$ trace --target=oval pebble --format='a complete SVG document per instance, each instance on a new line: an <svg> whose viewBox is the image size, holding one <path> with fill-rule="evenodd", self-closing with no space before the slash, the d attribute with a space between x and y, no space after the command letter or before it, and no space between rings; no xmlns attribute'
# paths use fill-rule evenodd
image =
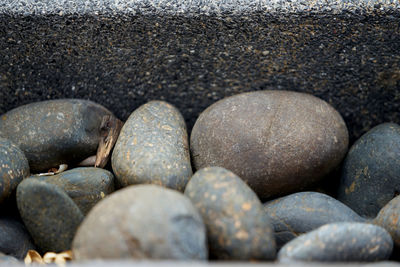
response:
<svg viewBox="0 0 400 267"><path fill-rule="evenodd" d="M162 101L152 101L136 109L130 116L123 127L121 131L112 155L112 167L115 175L120 185L125 186L136 184L156 184L181 191L183 191L187 182L192 174L188 144L188 139L185 122L179 111L171 105Z"/></svg>
<svg viewBox="0 0 400 267"><path fill-rule="evenodd" d="M354 210L362 216L374 218L383 206L400 193L400 126L392 123L384 123L375 127L362 136L354 143L344 161L342 175L338 195L338 199Z"/></svg>
<svg viewBox="0 0 400 267"><path fill-rule="evenodd" d="M100 105L90 101L75 99L63 99L61 100L52 100L33 103L18 107L2 115L0 119L0 131L2 136L9 139L19 146L26 156L30 164L31 172L42 172L54 167L58 167L61 164L71 164L79 162L88 157L96 154L100 138L100 127L103 116L112 114L107 109Z"/></svg>
<svg viewBox="0 0 400 267"><path fill-rule="evenodd" d="M388 231L392 237L395 245L399 250L400 246L400 196L393 199L384 206L379 212L377 216L373 221L376 224L382 227Z"/></svg>
<svg viewBox="0 0 400 267"><path fill-rule="evenodd" d="M37 179L57 186L64 190L70 198L71 198L84 214L87 214L94 205L106 196L110 194L114 191L114 177L112 173L103 169L91 167L85 168L77 168L69 170L53 176L44 176L40 177L32 176Z"/></svg>
<svg viewBox="0 0 400 267"><path fill-rule="evenodd" d="M195 173L189 182L185 190L185 194L189 197L201 214L206 225L211 257L216 259L233 260L271 260L275 258L276 251L275 246L275 241L273 235L273 229L258 197L240 178L233 173L225 169L218 167L210 167L199 170Z"/></svg>
<svg viewBox="0 0 400 267"><path fill-rule="evenodd" d="M348 207L339 201L327 195L316 192L299 192L268 202L264 204L264 209L268 216L269 216L274 227L275 235L278 248L282 247L286 243L300 235L311 231L325 224L337 222L365 222L365 219L360 216Z"/></svg>
<svg viewBox="0 0 400 267"><path fill-rule="evenodd" d="M44 252L61 252L71 249L71 243L77 228L83 219L83 214L77 206L65 192L57 186L34 179L26 179L17 186L17 205L23 221L39 249Z"/></svg>
<svg viewBox="0 0 400 267"><path fill-rule="evenodd" d="M164 259L187 260L207 260L207 251L205 227L200 215L189 200L179 192L156 185L136 185L119 190L98 203L89 213L78 230L73 242L73 252L76 260L101 259Z"/></svg>
<svg viewBox="0 0 400 267"><path fill-rule="evenodd" d="M384 229L375 225L363 223L356 223L343 222L324 225L306 234L300 236L294 239L281 248L278 254L278 258L281 262L300 261L335 262L365 262L385 260L390 257L393 247L393 242L388 232Z"/></svg>
<svg viewBox="0 0 400 267"><path fill-rule="evenodd" d="M6 200L11 194L22 180L30 174L29 164L23 152L15 144L8 140L4 138L0 137L0 203Z"/></svg>
<svg viewBox="0 0 400 267"><path fill-rule="evenodd" d="M12 256L10 256L0 252L0 264L6 264L8 265L4 265L4 266L8 266L9 263L10 264L14 266L17 266L18 262L19 263L18 259Z"/></svg>
<svg viewBox="0 0 400 267"><path fill-rule="evenodd" d="M243 179L257 194L261 199L265 199L298 191L316 183L333 170L342 160L347 150L348 144L348 133L345 123L340 115L334 108L324 101L309 94L287 91L269 90L245 93L226 98L215 103L206 109L198 118L193 128L190 141L191 153L195 168L199 169L209 166L218 166L223 167L233 172Z"/></svg>

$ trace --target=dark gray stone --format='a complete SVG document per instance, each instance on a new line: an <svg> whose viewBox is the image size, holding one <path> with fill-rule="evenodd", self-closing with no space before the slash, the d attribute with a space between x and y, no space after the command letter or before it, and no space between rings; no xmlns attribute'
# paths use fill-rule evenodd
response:
<svg viewBox="0 0 400 267"><path fill-rule="evenodd" d="M112 167L119 184L123 186L146 183L157 184L181 191L183 191L192 173L189 150L188 137L185 122L179 111L171 105L162 101L151 101L135 110L124 125L117 140L112 156Z"/></svg>
<svg viewBox="0 0 400 267"><path fill-rule="evenodd" d="M74 257L78 260L101 259L147 259L192 260L207 260L206 230L200 215L189 200L182 193L156 185L135 185L117 191L96 205L88 215L78 230L73 242L73 249Z"/></svg>
<svg viewBox="0 0 400 267"><path fill-rule="evenodd" d="M64 190L81 210L83 214L87 214L94 205L106 196L114 192L114 177L112 173L106 170L98 168L89 167L87 168L77 168L52 176L34 177L40 180L57 186Z"/></svg>
<svg viewBox="0 0 400 267"><path fill-rule="evenodd" d="M278 248L282 247L286 243L300 235L311 231L325 224L337 222L364 222L365 220L344 204L333 198L327 195L315 192L300 192L271 201L264 204L264 210L270 218L271 222L274 226L276 243Z"/></svg>
<svg viewBox="0 0 400 267"><path fill-rule="evenodd" d="M376 126L354 143L345 159L342 174L338 195L338 199L347 205L361 215L372 218L376 216L380 209L400 192L400 126L396 124L387 123Z"/></svg>
<svg viewBox="0 0 400 267"><path fill-rule="evenodd" d="M348 145L348 134L346 126L341 116L334 108L324 101L309 94L287 91L277 91L267 90L236 95L219 101L208 108L200 115L193 128L190 139L191 154L195 168L199 169L210 166L218 166L226 168L241 177L257 194L261 199L265 199L298 191L315 184L332 171L344 158Z"/></svg>
<svg viewBox="0 0 400 267"><path fill-rule="evenodd" d="M59 166L59 164L69 163L75 163L95 154L100 140L100 127L103 116L111 114L107 109L91 101L74 99L64 99L39 102L21 106L6 113L0 117L0 134L17 144L25 154L30 164L31 172L46 171L50 168Z"/></svg>
<svg viewBox="0 0 400 267"><path fill-rule="evenodd" d="M361 223L349 223L343 222L341 223L334 223L325 225L313 231L298 237L285 245L278 253L278 258L281 262L296 261L340 262L364 262L386 260L390 257L393 246L393 242L388 232L383 228L371 224Z"/></svg>
<svg viewBox="0 0 400 267"><path fill-rule="evenodd" d="M28 250L35 250L36 248L31 237L22 223L16 219L11 217L6 217L2 216L0 219L0 252L14 257L19 259L23 259L26 255Z"/></svg>
<svg viewBox="0 0 400 267"><path fill-rule="evenodd" d="M185 195L189 197L201 214L206 225L211 258L227 260L273 260L276 255L275 241L273 235L273 229L268 217L264 211L261 203L256 194L237 176L233 173L225 169L218 167L209 167L197 171L190 180L185 190Z"/></svg>
<svg viewBox="0 0 400 267"><path fill-rule="evenodd" d="M0 204L8 198L22 180L25 177L29 176L30 171L28 161L25 156L21 149L12 142L4 138L0 137Z"/></svg>
<svg viewBox="0 0 400 267"><path fill-rule="evenodd" d="M373 221L376 224L382 227L388 231L391 236L398 251L400 248L400 196L397 196L386 204L379 212L377 216Z"/></svg>
<svg viewBox="0 0 400 267"><path fill-rule="evenodd" d="M400 33L397 29L400 19L399 2L394 0L345 1L337 0L321 1L303 0L281 1L270 0L172 1L148 0L88 0L66 1L2 0L0 6L0 111L4 112L19 105L39 100L69 97L91 99L104 105L125 120L136 107L150 100L163 99L175 105L181 110L191 127L199 113L216 100L241 92L262 89L287 89L311 93L331 103L344 116L353 140L373 126L386 121L400 122L399 84L400 80Z"/></svg>
<svg viewBox="0 0 400 267"><path fill-rule="evenodd" d="M39 249L43 252L59 252L71 249L72 240L79 225L83 219L83 215L79 208L65 192L57 186L33 179L26 179L17 186L17 202L19 211L25 225Z"/></svg>

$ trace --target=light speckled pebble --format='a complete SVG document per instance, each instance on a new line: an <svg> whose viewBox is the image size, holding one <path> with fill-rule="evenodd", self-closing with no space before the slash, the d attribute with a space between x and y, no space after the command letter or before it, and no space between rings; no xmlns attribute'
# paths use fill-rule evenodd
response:
<svg viewBox="0 0 400 267"><path fill-rule="evenodd" d="M73 252L76 260L103 259L140 259L203 260L207 259L206 229L200 215L188 198L179 192L156 185L136 185L127 187L118 191L101 201L91 210L78 230L73 242Z"/></svg>
<svg viewBox="0 0 400 267"><path fill-rule="evenodd" d="M271 260L275 258L275 242L273 234L273 229L268 217L264 211L261 202L253 191L237 176L233 173L225 169L218 167L210 167L199 170L195 173L189 182L185 190L185 194L189 197L201 214L206 225L211 257L216 259L233 260Z"/></svg>
<svg viewBox="0 0 400 267"><path fill-rule="evenodd" d="M275 235L278 248L282 247L286 243L300 235L311 231L325 224L337 222L365 222L365 219L360 216L348 207L339 201L325 194L314 192L299 192L268 202L264 204L264 209L268 216L269 216L274 227Z"/></svg>
<svg viewBox="0 0 400 267"><path fill-rule="evenodd" d="M179 111L171 105L162 101L152 101L136 109L130 116L123 127L114 149L112 156L112 167L117 179L118 183L123 186L135 184L156 184L181 191L183 191L187 182L192 174L188 144L188 137L185 122Z"/></svg>
<svg viewBox="0 0 400 267"><path fill-rule="evenodd" d="M278 253L278 258L281 262L300 261L339 262L365 262L386 260L390 257L393 247L393 242L388 232L384 229L375 225L363 223L353 223L344 222L328 224L323 226L306 234L300 236L286 244Z"/></svg>
<svg viewBox="0 0 400 267"><path fill-rule="evenodd" d="M7 199L21 181L25 177L29 176L30 171L28 162L23 152L12 142L4 138L0 137L0 203Z"/></svg>

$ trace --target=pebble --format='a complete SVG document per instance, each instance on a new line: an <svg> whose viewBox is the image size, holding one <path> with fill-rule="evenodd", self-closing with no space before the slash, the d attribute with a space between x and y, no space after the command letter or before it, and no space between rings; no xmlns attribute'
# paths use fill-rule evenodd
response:
<svg viewBox="0 0 400 267"><path fill-rule="evenodd" d="M273 229L260 201L255 193L237 176L233 173L223 168L217 167L210 167L199 170L195 173L189 182L185 190L185 195L189 197L201 214L206 225L207 229L207 234L211 257L216 259L231 260L274 260L276 253L275 242L273 234Z"/></svg>
<svg viewBox="0 0 400 267"><path fill-rule="evenodd" d="M9 265L7 264L12 264L14 265L19 263L18 259L12 256L10 256L0 252L0 264L4 264L2 263Z"/></svg>
<svg viewBox="0 0 400 267"><path fill-rule="evenodd" d="M124 187L125 186L136 184L156 184L181 191L183 191L187 182L192 175L187 132L185 122L181 114L174 106L162 101L151 101L135 110L130 116L123 127L114 149L112 156L112 167L119 184Z"/></svg>
<svg viewBox="0 0 400 267"><path fill-rule="evenodd" d="M6 200L11 194L22 180L30 174L29 164L23 152L15 144L8 140L4 138L0 137L0 204Z"/></svg>
<svg viewBox="0 0 400 267"><path fill-rule="evenodd" d="M379 212L377 216L373 221L376 224L384 228L388 231L392 238L397 249L400 249L400 196L397 196L385 205Z"/></svg>
<svg viewBox="0 0 400 267"><path fill-rule="evenodd" d="M26 179L17 186L17 205L23 221L25 225L32 237L35 243L42 252L61 252L71 249L71 243L77 228L83 219L83 215L79 208L67 194L61 189L58 186L34 179Z"/></svg>
<svg viewBox="0 0 400 267"><path fill-rule="evenodd" d="M14 257L19 259L23 259L28 251L36 249L32 239L22 222L14 218L6 216L0 216L0 252Z"/></svg>
<svg viewBox="0 0 400 267"><path fill-rule="evenodd" d="M57 167L61 164L70 164L79 162L96 153L100 138L100 127L103 116L112 114L107 109L91 101L75 99L63 99L61 100L52 100L33 103L21 106L9 111L0 117L0 131L2 136L9 139L19 146L26 156L29 162L32 173L48 171L49 168Z"/></svg>
<svg viewBox="0 0 400 267"><path fill-rule="evenodd" d="M41 181L55 185L59 187L67 193L67 194L75 203L79 207L83 214L87 214L94 205L106 196L114 192L114 177L112 173L106 170L99 168L88 167L84 168L77 168L69 170L53 176L44 176L40 177L34 176L33 177Z"/></svg>
<svg viewBox="0 0 400 267"><path fill-rule="evenodd" d="M192 260L203 260L207 259L206 229L200 215L188 198L180 192L156 185L135 185L121 189L98 203L89 213L78 230L73 242L73 252L76 260L103 259L147 259Z"/></svg>
<svg viewBox="0 0 400 267"><path fill-rule="evenodd" d="M278 248L280 248L286 243L300 235L311 231L323 225L338 222L365 222L365 219L360 216L348 207L339 201L327 195L316 192L299 192L268 202L264 204L264 209L266 213L270 218L275 230L275 236Z"/></svg>
<svg viewBox="0 0 400 267"><path fill-rule="evenodd" d="M220 166L232 171L243 179L257 194L261 199L265 199L298 191L317 182L330 172L341 162L347 151L348 143L348 132L345 124L339 113L331 106L323 100L308 94L289 91L267 90L240 94L220 100L209 107L199 116L193 128L190 141L191 153L196 170L209 166Z"/></svg>
<svg viewBox="0 0 400 267"><path fill-rule="evenodd" d="M278 258L280 262L301 261L334 262L368 262L386 260L390 257L393 247L393 242L388 232L384 229L375 225L363 223L358 223L342 222L329 224L323 226L306 234L300 236L294 239L281 248L278 254Z"/></svg>
<svg viewBox="0 0 400 267"><path fill-rule="evenodd" d="M344 161L340 186L337 198L361 215L370 218L374 218L383 206L400 193L400 126L392 123L384 123L375 127L362 136L354 143Z"/></svg>

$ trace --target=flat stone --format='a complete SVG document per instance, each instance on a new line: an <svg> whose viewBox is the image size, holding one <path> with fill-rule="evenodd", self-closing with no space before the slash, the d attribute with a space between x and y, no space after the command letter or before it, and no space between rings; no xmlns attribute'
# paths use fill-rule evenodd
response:
<svg viewBox="0 0 400 267"><path fill-rule="evenodd" d="M211 166L218 166L226 168L241 177L257 194L262 200L277 196L300 191L317 183L338 166L344 157L348 146L348 134L346 126L341 116L334 108L324 101L309 94L287 91L267 90L240 94L219 101L208 108L199 116L193 128L190 139L190 149L195 169Z"/></svg>
<svg viewBox="0 0 400 267"><path fill-rule="evenodd" d="M237 176L233 173L220 167L209 167L197 171L190 180L185 190L185 195L189 197L201 214L207 228L207 234L210 251L210 255L212 259L232 260L272 260L276 257L275 241L273 235L273 229L268 217L264 211L261 203L254 192Z"/></svg>
<svg viewBox="0 0 400 267"><path fill-rule="evenodd" d="M73 242L73 254L78 261L93 259L113 259L192 260L203 260L207 259L206 229L200 215L188 198L179 192L156 185L135 185L119 190L97 204L87 216L78 230Z"/></svg>
<svg viewBox="0 0 400 267"><path fill-rule="evenodd" d="M39 249L43 252L61 252L71 249L72 240L79 225L83 219L83 215L79 208L65 192L57 186L34 179L26 179L17 186L17 200L18 208L24 223Z"/></svg>
<svg viewBox="0 0 400 267"><path fill-rule="evenodd" d="M311 93L331 103L344 117L353 140L378 123L389 121L400 123L399 83L400 77L400 34L398 30L400 2L391 0L345 1L339 0L319 1L307 0L277 1L273 0L243 0L197 1L177 0L172 1L150 0L84 0L68 1L2 0L0 6L0 86L0 113L33 101L69 97L91 99L108 107L119 117L125 120L135 108L150 100L163 99L177 106L183 112L190 129L200 112L215 101L240 92L262 89L287 89Z"/></svg>
<svg viewBox="0 0 400 267"><path fill-rule="evenodd" d="M40 177L36 176L31 177L57 186L67 193L67 194L75 203L80 209L85 216L95 204L108 195L114 192L114 177L112 173L104 169L91 167L85 168L77 168L69 170L53 176L44 176Z"/></svg>
<svg viewBox="0 0 400 267"><path fill-rule="evenodd" d="M281 248L286 243L300 235L311 231L323 225L338 222L364 222L365 220L348 207L339 201L325 194L314 192L299 192L268 202L264 204L264 209L271 221L274 227L276 240L278 248Z"/></svg>
<svg viewBox="0 0 400 267"><path fill-rule="evenodd" d="M188 137L185 122L179 111L171 105L162 101L152 101L135 110L124 124L117 141L112 156L112 167L118 182L122 186L126 186L134 184L157 184L181 191L183 191L192 173L189 150Z"/></svg>
<svg viewBox="0 0 400 267"><path fill-rule="evenodd" d="M100 138L100 128L103 116L112 114L107 109L91 101L75 99L64 99L62 100L52 100L28 104L9 111L0 117L0 135L9 139L19 146L27 158L32 172L46 171L51 168L57 167L61 164L70 164L76 163L88 157L96 154Z"/></svg>
<svg viewBox="0 0 400 267"><path fill-rule="evenodd" d="M386 260L390 257L393 246L393 242L388 232L383 228L371 224L361 223L349 223L344 222L328 224L306 234L300 236L285 245L278 253L278 258L281 262L300 261L337 262L368 262Z"/></svg>
<svg viewBox="0 0 400 267"><path fill-rule="evenodd" d="M30 172L28 161L23 153L19 147L9 140L4 138L0 137L0 204L6 200L10 196L17 186L25 177L29 176Z"/></svg>
<svg viewBox="0 0 400 267"><path fill-rule="evenodd" d="M30 235L27 231L23 223L18 220L14 218L5 216L0 216L0 252L14 257L19 259L23 259L25 257L28 250L36 249L36 248Z"/></svg>
<svg viewBox="0 0 400 267"><path fill-rule="evenodd" d="M383 206L400 193L400 125L389 123L384 123L373 128L356 141L349 151L343 163L343 168L338 195L338 199L363 216L374 218Z"/></svg>
<svg viewBox="0 0 400 267"><path fill-rule="evenodd" d="M392 238L396 247L396 249L400 249L400 196L393 199L386 204L379 212L377 216L373 221L376 224L382 227L388 231Z"/></svg>

